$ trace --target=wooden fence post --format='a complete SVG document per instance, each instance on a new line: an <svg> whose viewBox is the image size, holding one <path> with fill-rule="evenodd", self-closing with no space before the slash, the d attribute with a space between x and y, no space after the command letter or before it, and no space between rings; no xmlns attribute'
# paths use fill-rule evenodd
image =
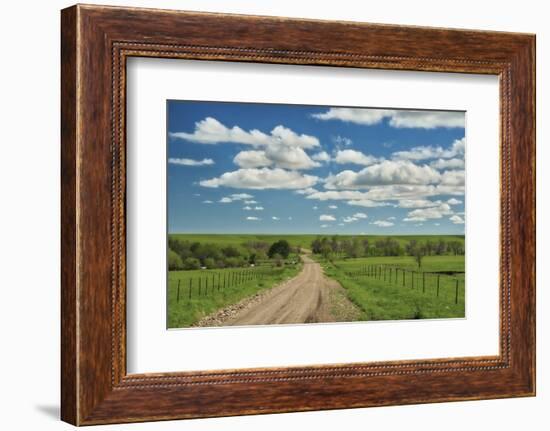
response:
<svg viewBox="0 0 550 431"><path fill-rule="evenodd" d="M455 304L458 304L458 291L459 283L458 279L456 279L455 286Z"/></svg>
<svg viewBox="0 0 550 431"><path fill-rule="evenodd" d="M181 279L178 279L177 292L177 303L179 303L180 297L180 285Z"/></svg>
<svg viewBox="0 0 550 431"><path fill-rule="evenodd" d="M421 273L423 274L423 285L422 292L425 293L425 272Z"/></svg>
<svg viewBox="0 0 550 431"><path fill-rule="evenodd" d="M189 299L191 299L192 295L192 278L190 278L189 281Z"/></svg>
<svg viewBox="0 0 550 431"><path fill-rule="evenodd" d="M437 295L439 298L440 284L440 276L438 273L437 280Z"/></svg>
<svg viewBox="0 0 550 431"><path fill-rule="evenodd" d="M198 293L199 298L201 295L201 288L202 283L201 279L202 280L200 276L199 277Z"/></svg>

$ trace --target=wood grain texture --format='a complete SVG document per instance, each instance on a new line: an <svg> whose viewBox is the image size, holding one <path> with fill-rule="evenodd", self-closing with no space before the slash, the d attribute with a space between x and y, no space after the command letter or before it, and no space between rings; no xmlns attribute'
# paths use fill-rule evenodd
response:
<svg viewBox="0 0 550 431"><path fill-rule="evenodd" d="M62 13L62 419L75 425L372 406L533 395L535 390L535 210L534 74L535 40L533 35L322 21L93 6L73 6ZM371 68L494 74L500 76L501 134L501 339L499 356L301 367L126 375L125 312L126 283L125 250L126 59L131 56Z"/></svg>

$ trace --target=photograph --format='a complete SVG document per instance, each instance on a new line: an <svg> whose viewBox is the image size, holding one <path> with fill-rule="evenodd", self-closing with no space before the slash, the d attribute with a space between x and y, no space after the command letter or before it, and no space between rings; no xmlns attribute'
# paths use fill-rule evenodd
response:
<svg viewBox="0 0 550 431"><path fill-rule="evenodd" d="M203 101L167 100L167 328L177 328L376 321L465 318L465 111L454 111Z"/></svg>

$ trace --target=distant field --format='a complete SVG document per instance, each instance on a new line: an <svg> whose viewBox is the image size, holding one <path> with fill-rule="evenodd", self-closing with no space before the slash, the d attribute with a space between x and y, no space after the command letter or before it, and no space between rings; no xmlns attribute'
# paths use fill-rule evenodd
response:
<svg viewBox="0 0 550 431"><path fill-rule="evenodd" d="M380 257L338 260L331 262L322 262L326 275L338 280L346 290L349 299L362 310L361 320L388 320L465 317L465 311L464 256L428 256L423 259L422 267L418 268L412 257Z"/></svg>
<svg viewBox="0 0 550 431"><path fill-rule="evenodd" d="M289 234L266 235L262 234L200 234L170 233L169 237L183 241L186 240L191 242L212 243L222 246L232 245L237 247L241 247L243 243L250 241L263 241L271 243L282 239L288 241L292 247L299 246L303 248L310 248L312 241L319 237L332 237L332 235L322 234L295 235ZM339 239L362 238L366 238L374 242L379 239L390 237L399 241L401 246L405 246L409 241L414 240L421 242L428 240L435 241L442 239L446 241L450 240L464 242L464 235L338 235Z"/></svg>
<svg viewBox="0 0 550 431"><path fill-rule="evenodd" d="M169 271L168 276L168 320L167 324L169 328L179 328L192 326L202 318L214 312L219 309L238 302L242 299L260 292L296 275L302 268L301 264L289 265L282 268L276 268L272 266L258 266L254 268L235 268L216 270L203 270Z"/></svg>
<svg viewBox="0 0 550 431"><path fill-rule="evenodd" d="M413 257L409 256L389 257L374 257L351 259L345 259L334 261L338 266L345 270L356 270L368 265L392 265L401 268L423 272L452 272L463 273L465 270L465 258L462 254L458 256L444 255L442 256L427 256L423 258L421 267L419 268Z"/></svg>

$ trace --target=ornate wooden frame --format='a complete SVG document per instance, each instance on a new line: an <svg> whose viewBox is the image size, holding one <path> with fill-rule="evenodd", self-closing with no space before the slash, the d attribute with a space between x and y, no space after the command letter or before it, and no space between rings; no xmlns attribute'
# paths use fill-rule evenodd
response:
<svg viewBox="0 0 550 431"><path fill-rule="evenodd" d="M374 406L535 395L535 35L263 17L78 5L62 11L61 43L62 47L62 376L61 416L63 420L78 425ZM136 56L387 69L493 74L500 76L501 136L501 332L499 356L318 366L128 375L125 366L125 69L128 56Z"/></svg>

